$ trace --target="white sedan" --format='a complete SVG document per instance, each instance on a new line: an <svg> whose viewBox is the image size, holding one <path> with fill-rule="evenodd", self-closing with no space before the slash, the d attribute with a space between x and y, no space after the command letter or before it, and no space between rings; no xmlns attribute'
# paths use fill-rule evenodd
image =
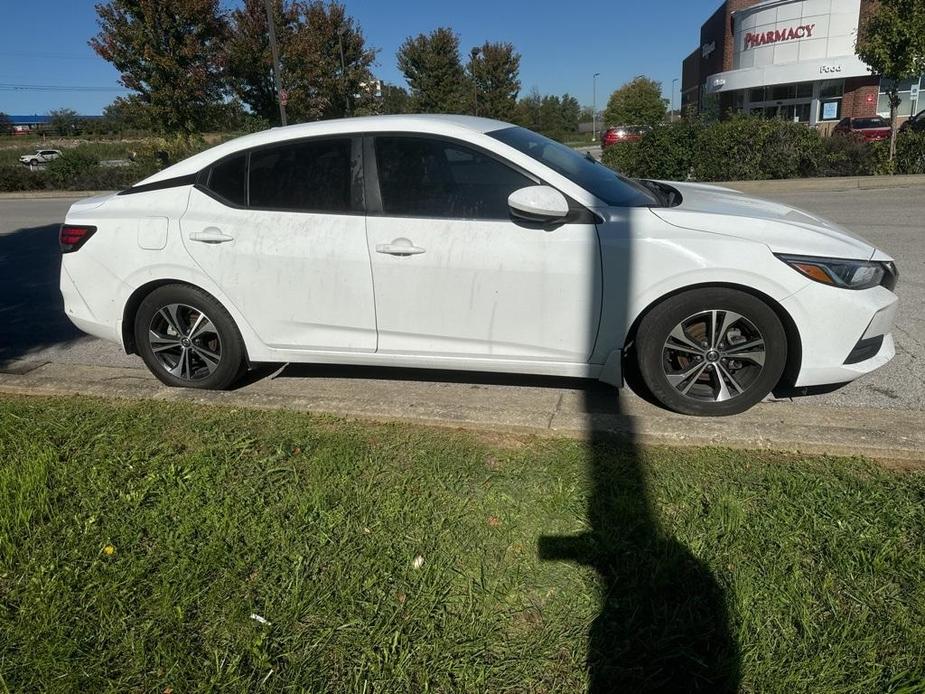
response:
<svg viewBox="0 0 925 694"><path fill-rule="evenodd" d="M587 157L528 130L498 121L462 116L409 115L345 119L278 128L226 142L161 171L127 190L76 202L59 233L62 250L61 288L68 317L85 332L120 343L128 353L137 353L161 381L172 386L227 388L254 362L303 362L437 368L586 377L621 386L627 369L636 369L655 398L674 411L702 416L739 413L774 391L810 390L851 381L892 359L897 273L892 259L852 233L809 213L712 185L628 180Z"/></svg>

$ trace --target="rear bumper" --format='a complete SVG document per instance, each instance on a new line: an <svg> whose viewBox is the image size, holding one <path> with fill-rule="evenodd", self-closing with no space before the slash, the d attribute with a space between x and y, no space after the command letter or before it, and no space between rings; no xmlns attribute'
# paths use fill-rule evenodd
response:
<svg viewBox="0 0 925 694"><path fill-rule="evenodd" d="M95 315L77 288L63 263L60 278L60 288L64 303L65 313L70 321L81 331L93 336L109 341L113 341L122 344L121 336L117 323L103 319Z"/></svg>
<svg viewBox="0 0 925 694"><path fill-rule="evenodd" d="M794 385L798 387L808 387L850 382L885 365L896 355L892 330L898 303L896 295L882 287L859 291L842 290L814 283L786 299L782 304L796 322L802 345L802 357L801 366Z"/></svg>

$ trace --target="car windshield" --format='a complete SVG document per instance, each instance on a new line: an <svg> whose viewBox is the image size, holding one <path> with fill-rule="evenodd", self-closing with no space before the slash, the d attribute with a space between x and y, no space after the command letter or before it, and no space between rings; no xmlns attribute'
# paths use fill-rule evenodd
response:
<svg viewBox="0 0 925 694"><path fill-rule="evenodd" d="M857 129L880 128L885 127L889 127L889 123L883 118L878 117L876 118L861 118L853 120L853 127Z"/></svg>
<svg viewBox="0 0 925 694"><path fill-rule="evenodd" d="M572 181L608 205L630 207L661 206L657 197L635 182L619 174L588 156L583 155L571 148L522 127L510 127L486 133L490 136L524 153Z"/></svg>

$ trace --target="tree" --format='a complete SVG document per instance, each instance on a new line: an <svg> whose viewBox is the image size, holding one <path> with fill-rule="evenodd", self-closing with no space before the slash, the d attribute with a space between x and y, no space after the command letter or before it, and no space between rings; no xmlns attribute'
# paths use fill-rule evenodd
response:
<svg viewBox="0 0 925 694"><path fill-rule="evenodd" d="M11 133L12 129L12 122L8 115L4 112L0 112L0 134L5 135Z"/></svg>
<svg viewBox="0 0 925 694"><path fill-rule="evenodd" d="M468 96L471 88L459 56L459 37L449 28L441 27L428 34L420 34L415 37L408 37L397 52L398 66L409 84L413 107L417 111L431 113L464 113L471 100Z"/></svg>
<svg viewBox="0 0 925 694"><path fill-rule="evenodd" d="M514 122L526 128L537 131L541 129L541 122L540 113L542 105L542 96L537 88L533 87L529 95L520 99L517 104L514 116Z"/></svg>
<svg viewBox="0 0 925 694"><path fill-rule="evenodd" d="M577 130L582 113L581 106L576 98L566 93L561 97L561 114L560 118L564 129L573 132Z"/></svg>
<svg viewBox="0 0 925 694"><path fill-rule="evenodd" d="M666 113L665 104L661 95L661 84L644 76L638 76L613 92L609 99L604 115L604 124L615 125L645 125L654 126L664 121Z"/></svg>
<svg viewBox="0 0 925 694"><path fill-rule="evenodd" d="M480 47L473 49L468 66L468 72L474 86L474 94L477 100L474 111L477 115L504 120L512 120L516 106L516 101L520 88L519 73L520 57L511 43L500 43L486 42Z"/></svg>
<svg viewBox="0 0 925 694"><path fill-rule="evenodd" d="M112 63L121 74L121 83L136 93L148 112L152 123L159 129L168 132L190 133L201 131L211 116L210 111L222 102L223 82L220 66L221 47L226 33L226 25L219 11L219 0L110 0L96 5L100 32L88 42L98 55Z"/></svg>
<svg viewBox="0 0 925 694"><path fill-rule="evenodd" d="M547 133L556 133L563 129L561 102L558 96L547 95L542 98L539 111L539 131Z"/></svg>
<svg viewBox="0 0 925 694"><path fill-rule="evenodd" d="M49 112L49 123L52 129L60 135L64 135L74 133L77 129L80 123L80 118L78 114L75 110L68 108L61 108Z"/></svg>
<svg viewBox="0 0 925 694"><path fill-rule="evenodd" d="M290 79L289 67L299 78L296 86L289 90L297 115L303 109L302 117L307 119L334 118L352 114L357 106L374 98L373 92L360 86L373 81L371 70L377 51L366 46L364 34L353 19L347 15L344 6L335 2L330 3L315 0L296 3L304 29L293 35L289 63L284 69L284 78Z"/></svg>
<svg viewBox="0 0 925 694"><path fill-rule="evenodd" d="M139 95L135 94L124 97L118 97L110 104L105 107L102 112L104 129L111 132L122 132L126 130L149 130L153 129L147 104L143 102Z"/></svg>
<svg viewBox="0 0 925 694"><path fill-rule="evenodd" d="M380 113L385 114L402 114L411 112L411 98L407 91L403 87L386 83L383 83L381 87L381 104Z"/></svg>
<svg viewBox="0 0 925 694"><path fill-rule="evenodd" d="M884 81L890 105L891 138L890 147L890 161L894 160L896 149L896 120L899 103L898 84L903 80L920 76L925 70L925 4L920 0L881 0L873 13L861 28L856 47L857 56L870 67L873 73L881 75Z"/></svg>
<svg viewBox="0 0 925 694"><path fill-rule="evenodd" d="M228 38L223 47L223 59L229 87L234 95L248 106L254 114L273 123L279 124L279 114L268 35L267 14L264 0L245 0L242 6L232 11L229 18L230 26ZM288 63L287 52L289 48L291 35L297 31L298 18L296 9L291 2L283 4L282 0L273 0L271 6L274 17L275 28L282 55L281 61Z"/></svg>
<svg viewBox="0 0 925 694"><path fill-rule="evenodd" d="M374 97L367 87L372 81L371 68L377 52L367 47L363 33L341 4L320 1L296 2L273 0L273 10L281 63L281 81L288 94L287 114L294 122L346 116L366 107ZM245 0L244 5L230 13L231 30L224 52L229 84L233 93L257 115L275 123L280 122L273 73L264 0Z"/></svg>

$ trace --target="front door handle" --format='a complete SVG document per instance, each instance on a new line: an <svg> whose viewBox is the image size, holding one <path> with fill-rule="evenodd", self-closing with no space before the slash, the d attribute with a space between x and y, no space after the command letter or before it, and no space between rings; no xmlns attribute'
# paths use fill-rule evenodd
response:
<svg viewBox="0 0 925 694"><path fill-rule="evenodd" d="M421 254L425 253L425 249L414 245L409 239L402 237L394 239L391 243L385 244L380 244L376 245L376 252L386 254L398 256L407 256Z"/></svg>
<svg viewBox="0 0 925 694"><path fill-rule="evenodd" d="M233 241L233 237L224 233L216 227L209 227L201 231L189 232L189 240L205 243L215 244Z"/></svg>

